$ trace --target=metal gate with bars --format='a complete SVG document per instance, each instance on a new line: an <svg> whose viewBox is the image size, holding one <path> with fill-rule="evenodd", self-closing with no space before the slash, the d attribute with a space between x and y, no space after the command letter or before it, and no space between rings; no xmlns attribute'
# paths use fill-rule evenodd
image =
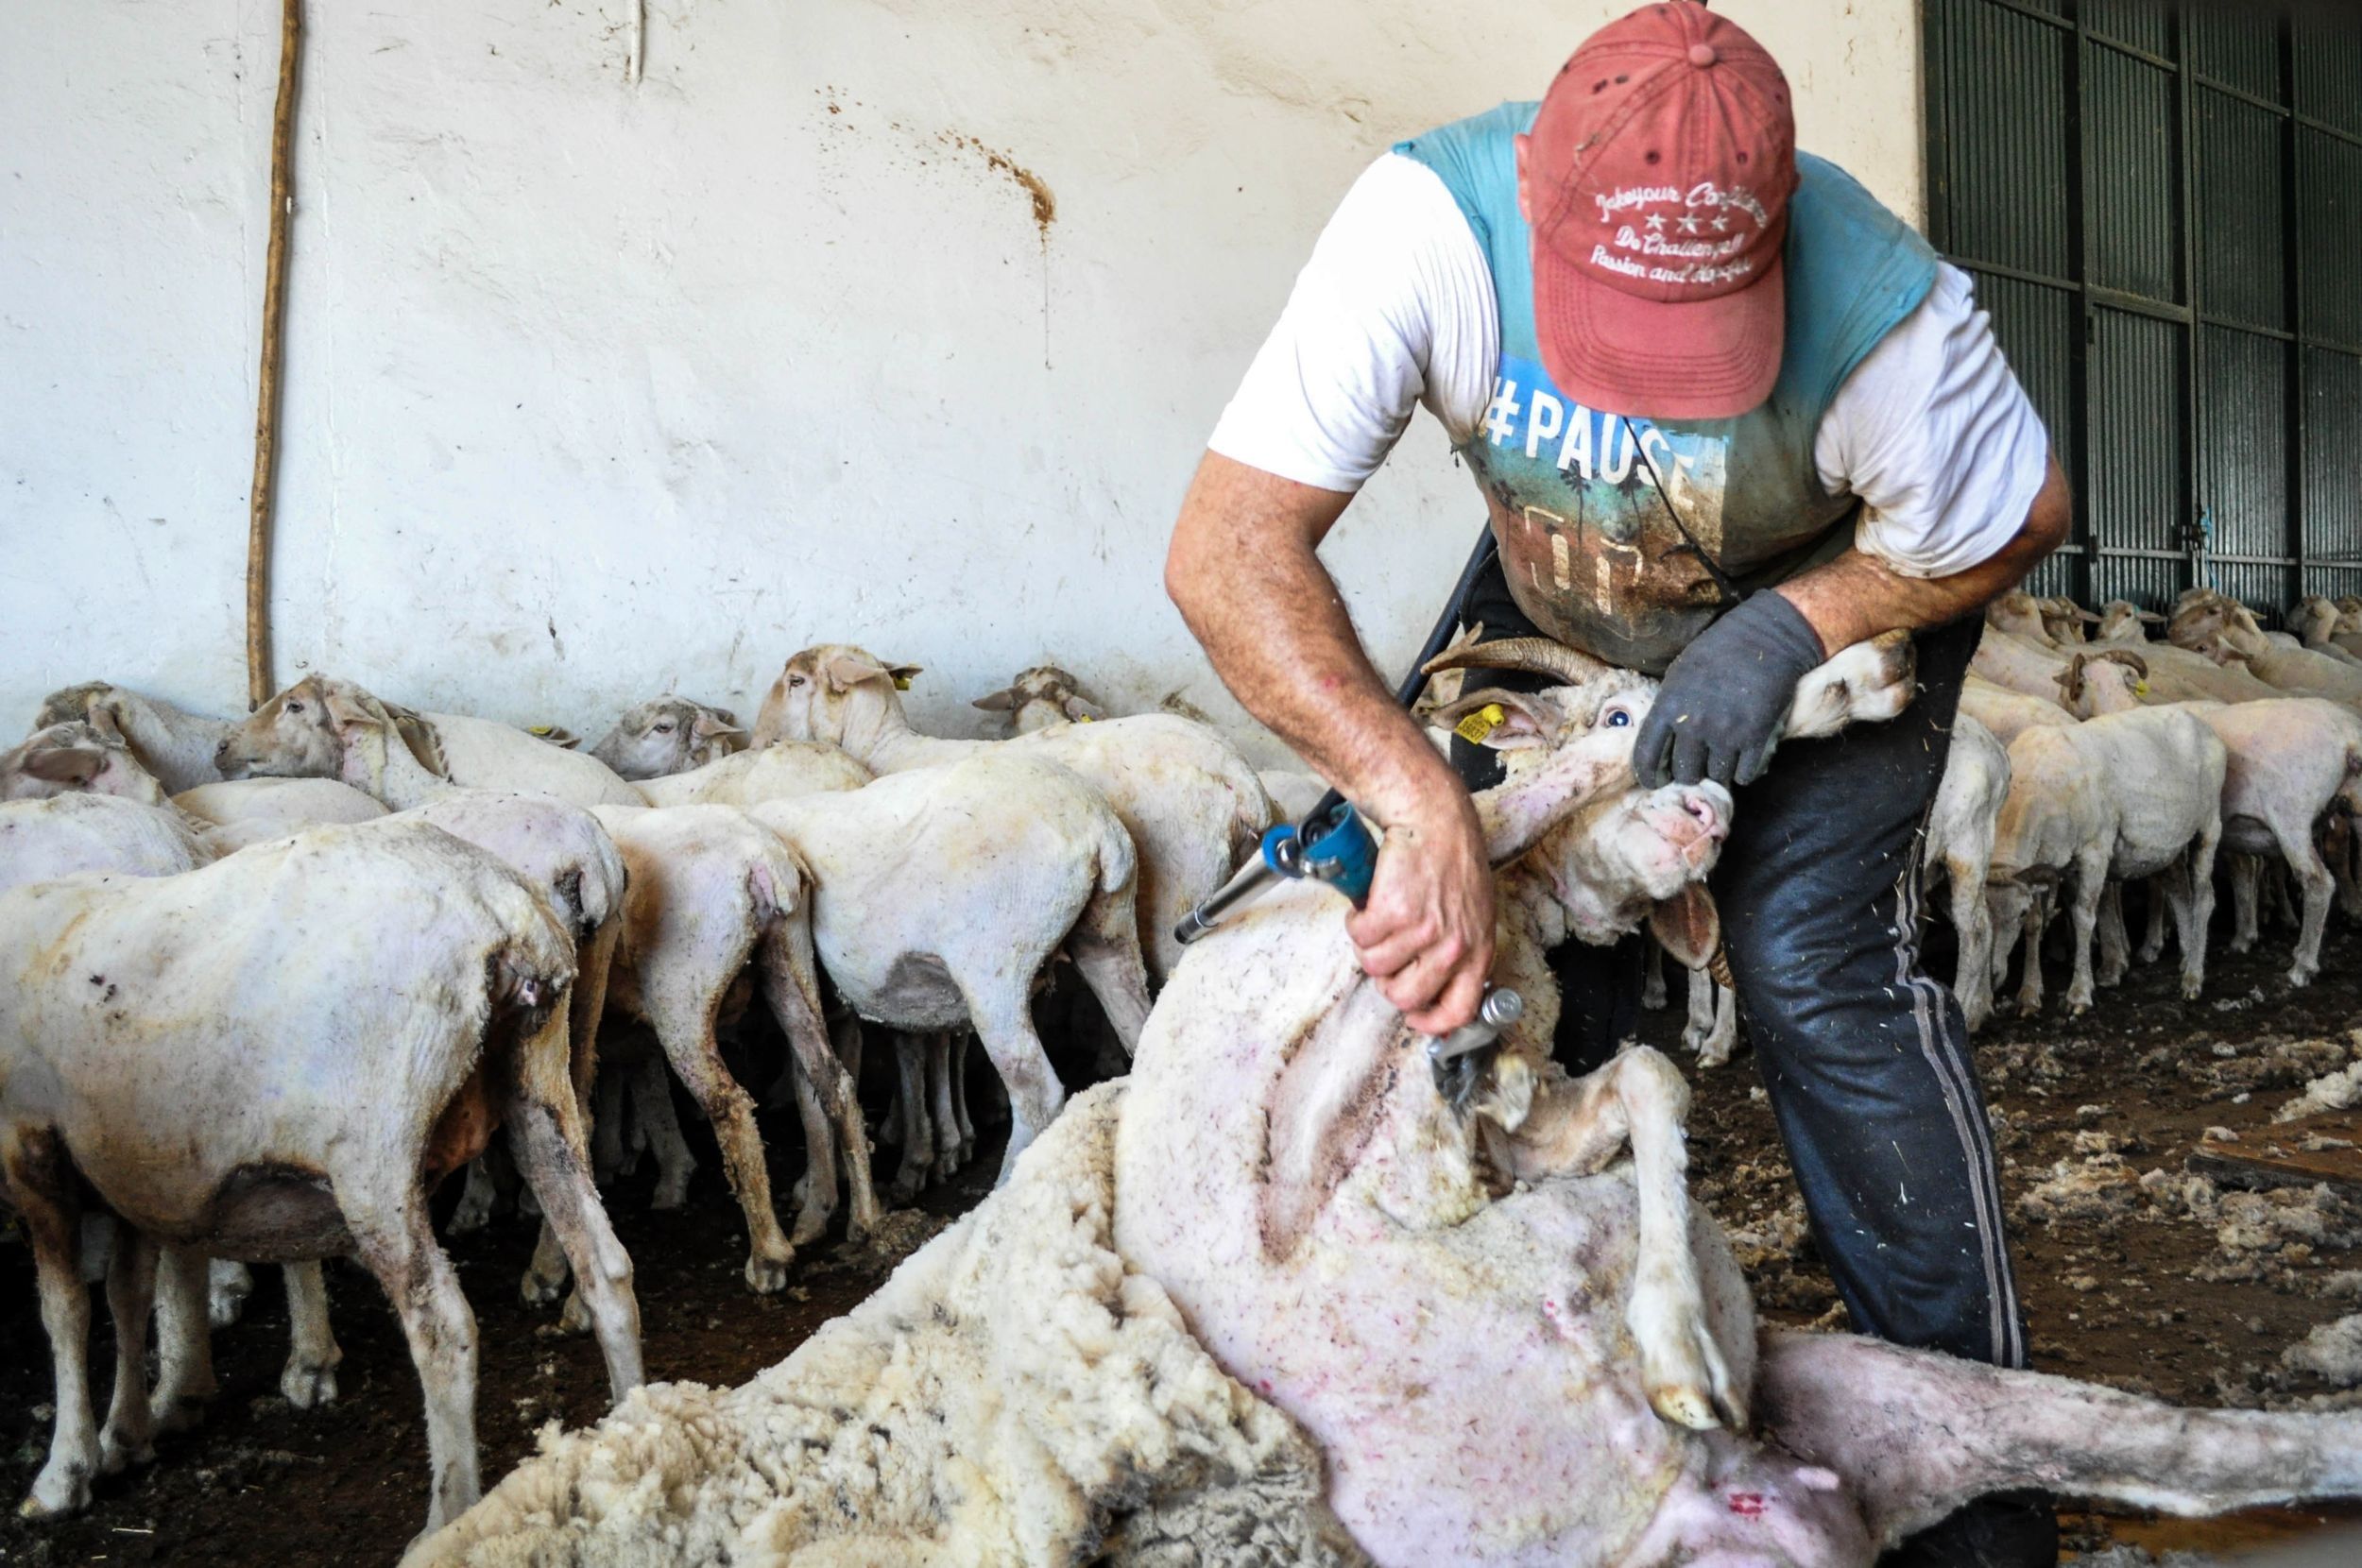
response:
<svg viewBox="0 0 2362 1568"><path fill-rule="evenodd" d="M2156 0L1924 0L1930 233L1934 245L1974 276L2001 344L2045 420L2078 496L2074 535L2030 586L2094 605L2120 597L2156 608L2199 578L2275 616L2302 593L2362 594L2362 5L2288 17L2272 6L2165 5Z"/></svg>

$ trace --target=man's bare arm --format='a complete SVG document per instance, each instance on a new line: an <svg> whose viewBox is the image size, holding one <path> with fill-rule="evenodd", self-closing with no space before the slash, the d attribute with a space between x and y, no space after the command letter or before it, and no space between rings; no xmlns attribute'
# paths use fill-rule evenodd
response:
<svg viewBox="0 0 2362 1568"><path fill-rule="evenodd" d="M1938 578L1904 577L1875 558L1853 549L1777 588L1817 633L1827 655L1892 628L1914 629L1940 624L1977 611L2013 588L2066 537L2071 518L2071 494L2055 456L2019 533L1997 554L1958 574Z"/></svg>
<svg viewBox="0 0 2362 1568"><path fill-rule="evenodd" d="M1359 643L1341 598L1314 552L1352 497L1296 483L1208 452L1192 483L1173 533L1166 569L1167 591L1237 699L1388 830L1368 906L1350 925L1364 965L1416 1029L1441 1033L1472 1016L1492 955L1492 884L1472 804L1456 775L1401 707Z"/></svg>

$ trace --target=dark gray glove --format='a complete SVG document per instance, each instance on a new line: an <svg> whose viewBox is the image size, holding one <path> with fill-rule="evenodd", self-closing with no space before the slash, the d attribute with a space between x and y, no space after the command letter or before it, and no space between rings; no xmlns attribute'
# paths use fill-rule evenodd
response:
<svg viewBox="0 0 2362 1568"><path fill-rule="evenodd" d="M1774 591L1754 593L1699 635L1672 662L1639 733L1635 755L1635 775L1644 787L1654 789L1670 782L1693 784L1708 777L1727 787L1754 783L1768 764L1800 678L1825 660L1818 635L1791 603Z"/></svg>

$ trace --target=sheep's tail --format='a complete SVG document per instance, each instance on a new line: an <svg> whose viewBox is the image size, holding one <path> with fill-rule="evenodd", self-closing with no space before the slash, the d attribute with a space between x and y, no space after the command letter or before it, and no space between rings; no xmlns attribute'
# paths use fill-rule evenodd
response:
<svg viewBox="0 0 2362 1568"><path fill-rule="evenodd" d="M2110 1500L2190 1517L2288 1501L2362 1495L2362 1413L2298 1414L2185 1409L2091 1384L1967 1361L1852 1336L1775 1333L1765 1335L1756 1392L1757 1417L1789 1451L1842 1477L1879 1543L1888 1545L1982 1494L2028 1489Z"/></svg>

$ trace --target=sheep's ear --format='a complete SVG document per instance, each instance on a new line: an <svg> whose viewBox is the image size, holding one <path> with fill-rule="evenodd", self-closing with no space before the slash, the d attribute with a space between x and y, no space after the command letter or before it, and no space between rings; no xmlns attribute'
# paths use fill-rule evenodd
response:
<svg viewBox="0 0 2362 1568"><path fill-rule="evenodd" d="M908 690L916 676L923 673L923 667L906 664L891 666L887 671L897 690Z"/></svg>
<svg viewBox="0 0 2362 1568"><path fill-rule="evenodd" d="M1070 695L1061 702L1062 709L1068 719L1080 723L1098 722L1105 717L1104 711L1096 705L1078 695Z"/></svg>
<svg viewBox="0 0 2362 1568"><path fill-rule="evenodd" d="M86 720L104 739L128 744L121 726L119 709L111 699L100 699L91 703L87 707Z"/></svg>
<svg viewBox="0 0 2362 1568"><path fill-rule="evenodd" d="M1526 694L1487 688L1432 710L1426 721L1433 726L1448 729L1470 742L1501 752L1547 746L1553 726L1548 715Z"/></svg>
<svg viewBox="0 0 2362 1568"><path fill-rule="evenodd" d="M2087 623L2097 623L2104 619L2101 615L2080 606L2075 606L2073 612L2075 619Z"/></svg>
<svg viewBox="0 0 2362 1568"><path fill-rule="evenodd" d="M1721 948L1719 912L1710 894L1703 883L1691 883L1654 906L1649 919L1650 929L1666 951L1685 967L1694 970L1706 968Z"/></svg>
<svg viewBox="0 0 2362 1568"><path fill-rule="evenodd" d="M329 721L339 732L368 727L390 728L390 717L380 704L355 690L322 686L316 688L315 697Z"/></svg>
<svg viewBox="0 0 2362 1568"><path fill-rule="evenodd" d="M1014 690L1004 688L972 700L971 706L980 709L996 712L1011 711L1017 705L1017 695Z"/></svg>
<svg viewBox="0 0 2362 1568"><path fill-rule="evenodd" d="M2137 611L2135 617L2138 622L2148 624L2165 624L2168 619L2165 615L2149 611Z"/></svg>
<svg viewBox="0 0 2362 1568"><path fill-rule="evenodd" d="M86 789L104 769L108 758L105 751L97 747L73 745L31 749L23 757L22 765L25 773L33 777L77 789Z"/></svg>
<svg viewBox="0 0 2362 1568"><path fill-rule="evenodd" d="M823 672L832 690L841 692L850 690L865 681L884 679L894 683L899 690L905 683L896 673L866 655L847 654L833 656L827 661Z"/></svg>
<svg viewBox="0 0 2362 1568"><path fill-rule="evenodd" d="M389 711L396 731L420 765L438 777L449 777L448 764L440 744L439 736L432 724L416 711L403 707L391 707ZM565 743L571 746L578 742L569 735Z"/></svg>
<svg viewBox="0 0 2362 1568"><path fill-rule="evenodd" d="M693 738L700 741L745 734L744 730L735 724L733 717L725 710L708 709L701 711L693 723L692 731Z"/></svg>

